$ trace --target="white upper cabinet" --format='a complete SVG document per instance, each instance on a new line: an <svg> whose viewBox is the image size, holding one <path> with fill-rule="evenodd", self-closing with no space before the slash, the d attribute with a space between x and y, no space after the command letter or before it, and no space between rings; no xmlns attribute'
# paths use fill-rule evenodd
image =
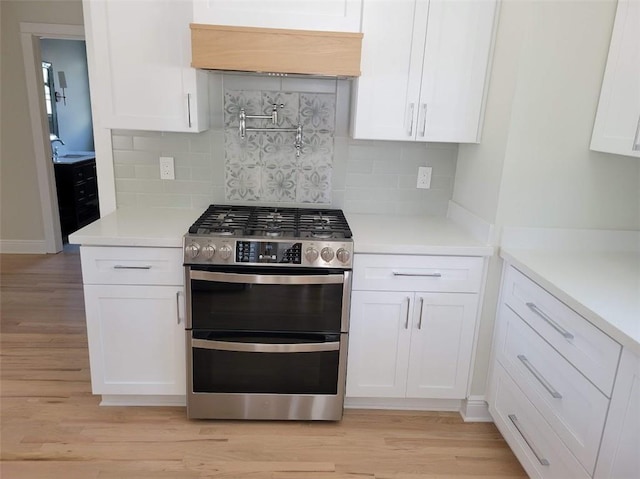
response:
<svg viewBox="0 0 640 479"><path fill-rule="evenodd" d="M352 132L353 138L368 139L443 142L479 142L487 75L492 43L497 0L404 0L396 1L364 0L362 20L363 43L361 69L363 74L356 82L353 106Z"/></svg>
<svg viewBox="0 0 640 479"><path fill-rule="evenodd" d="M189 24L192 18L191 3L172 0L142 1L121 1L83 0L87 47L89 57L92 100L100 126L108 128L193 132L202 131L208 128L208 101L206 72L191 69L190 35Z"/></svg>
<svg viewBox="0 0 640 479"><path fill-rule="evenodd" d="M590 146L592 150L631 156L640 158L640 0L619 0L609 52Z"/></svg>
<svg viewBox="0 0 640 479"><path fill-rule="evenodd" d="M352 32L359 32L362 0L208 0L194 0L194 22L206 24L255 27L331 31Z"/></svg>

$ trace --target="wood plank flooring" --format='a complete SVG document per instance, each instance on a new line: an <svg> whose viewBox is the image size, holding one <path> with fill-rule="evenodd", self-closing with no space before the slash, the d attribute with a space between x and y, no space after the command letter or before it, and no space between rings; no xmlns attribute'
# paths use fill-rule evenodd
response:
<svg viewBox="0 0 640 479"><path fill-rule="evenodd" d="M79 255L76 249L55 255L0 255L1 447L0 476L4 479L180 479L203 478L294 479L398 479L473 477L496 478L522 478L526 475L495 427L484 423L463 423L458 414L385 411L347 410L343 421L336 423L288 422L188 421L183 407L100 407L91 392Z"/></svg>

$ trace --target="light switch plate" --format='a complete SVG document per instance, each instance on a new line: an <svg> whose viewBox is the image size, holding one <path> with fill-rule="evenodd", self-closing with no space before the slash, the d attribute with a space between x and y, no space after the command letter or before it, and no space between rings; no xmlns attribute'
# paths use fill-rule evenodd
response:
<svg viewBox="0 0 640 479"><path fill-rule="evenodd" d="M174 161L174 157L160 157L160 179L174 180L175 178Z"/></svg>
<svg viewBox="0 0 640 479"><path fill-rule="evenodd" d="M432 173L432 167L419 167L417 181L417 188L428 189L430 188Z"/></svg>

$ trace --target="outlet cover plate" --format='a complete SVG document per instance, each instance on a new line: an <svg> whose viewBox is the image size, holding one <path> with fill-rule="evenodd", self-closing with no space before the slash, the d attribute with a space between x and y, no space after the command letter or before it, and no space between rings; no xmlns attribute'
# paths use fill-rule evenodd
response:
<svg viewBox="0 0 640 479"><path fill-rule="evenodd" d="M174 161L174 157L160 157L160 179L174 180L175 178Z"/></svg>
<svg viewBox="0 0 640 479"><path fill-rule="evenodd" d="M428 189L430 188L431 183L432 171L432 167L419 167L417 181L417 188Z"/></svg>

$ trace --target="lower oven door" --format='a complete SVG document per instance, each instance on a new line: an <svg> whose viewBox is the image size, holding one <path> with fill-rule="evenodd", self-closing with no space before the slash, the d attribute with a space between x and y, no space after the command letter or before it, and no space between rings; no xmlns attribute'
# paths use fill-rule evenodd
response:
<svg viewBox="0 0 640 479"><path fill-rule="evenodd" d="M247 419L339 420L342 416L346 371L347 334L253 333L241 332L225 333L193 330L188 332L188 390L187 406L189 418Z"/></svg>

